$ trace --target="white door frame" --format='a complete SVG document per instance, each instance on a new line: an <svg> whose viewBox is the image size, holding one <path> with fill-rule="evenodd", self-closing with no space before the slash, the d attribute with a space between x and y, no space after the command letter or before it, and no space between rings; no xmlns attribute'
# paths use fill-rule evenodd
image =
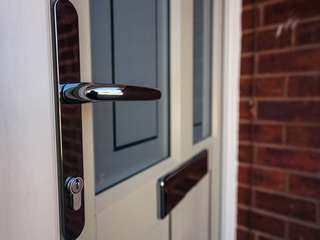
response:
<svg viewBox="0 0 320 240"><path fill-rule="evenodd" d="M224 29L214 29L214 42L221 42L217 33L223 33L222 38L222 46L213 50L213 68L218 68L222 70L219 76L219 71L214 71L217 75L214 80L220 77L224 81L219 81L213 92L219 96L217 91L221 91L221 102L217 100L213 109L215 117L217 110L221 106L220 117L222 129L220 130L214 125L219 141L220 150L218 154L220 155L220 167L218 168L221 173L218 181L220 185L220 210L213 205L212 211L216 210L220 212L220 222L219 227L220 233L219 240L236 240L237 218L237 191L238 161L238 137L239 115L240 64L241 56L241 22L242 0L220 0L215 2L214 17L215 27L222 26ZM212 228L215 229L215 222L213 221ZM216 184L213 177L212 185ZM216 198L212 192L212 199ZM215 123L220 121L214 121Z"/></svg>

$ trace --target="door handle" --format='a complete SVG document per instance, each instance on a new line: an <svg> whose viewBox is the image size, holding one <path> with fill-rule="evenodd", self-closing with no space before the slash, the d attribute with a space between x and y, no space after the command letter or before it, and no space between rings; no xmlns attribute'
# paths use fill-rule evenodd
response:
<svg viewBox="0 0 320 240"><path fill-rule="evenodd" d="M111 101L129 101L156 100L161 98L161 93L159 90L150 88L134 86L124 85L111 84L89 83L70 83L66 84L59 84L60 99L61 103L66 104L76 104L100 102Z"/></svg>
<svg viewBox="0 0 320 240"><path fill-rule="evenodd" d="M131 86L81 82L81 77L79 33L79 23L77 11L70 0L53 0L52 3L52 11L54 46L54 50L55 54L54 59L56 71L55 85L57 126L57 130L58 142L57 146L59 174L60 220L64 239L73 240L77 239L80 235L85 225L85 180L83 168L82 113L82 108L80 104L85 103L109 101L124 101L155 100L161 98L161 92L155 89Z"/></svg>

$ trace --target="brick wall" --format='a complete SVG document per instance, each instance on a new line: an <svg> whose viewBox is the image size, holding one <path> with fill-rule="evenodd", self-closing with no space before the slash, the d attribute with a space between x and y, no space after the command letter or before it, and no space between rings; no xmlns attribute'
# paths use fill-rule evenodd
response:
<svg viewBox="0 0 320 240"><path fill-rule="evenodd" d="M320 0L243 0L243 29L240 90L241 94L240 111L239 179L238 208L238 240L320 240Z"/></svg>

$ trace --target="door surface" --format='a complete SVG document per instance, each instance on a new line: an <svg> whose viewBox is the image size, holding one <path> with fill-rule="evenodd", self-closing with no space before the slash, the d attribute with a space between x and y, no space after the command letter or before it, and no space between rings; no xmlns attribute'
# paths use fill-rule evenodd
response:
<svg viewBox="0 0 320 240"><path fill-rule="evenodd" d="M91 103L69 107L70 116L76 115L76 119L64 119L73 129L59 129L62 114L54 106L61 104L58 95L57 79L55 62L59 57L53 44L58 40L53 33L56 27L51 21L52 7L56 1L42 1L21 2L5 1L0 5L4 6L1 29L4 33L1 39L1 63L4 67L2 73L4 92L0 97L2 103L0 132L5 138L1 145L1 206L0 232L3 239L65 239L63 211L76 212L77 207L70 210L61 197L65 186L58 187L58 179L62 178L60 156L67 143L81 150L71 153L68 157L83 160L82 166L84 182L84 202L81 198L86 223L78 239L109 239L116 240L154 239L195 240L218 239L219 219L219 149L217 137L219 127L219 84L212 84L220 78L212 79L211 75L220 76L211 68L212 38L212 2L207 0L70 0L77 12L79 36L75 35L73 26L65 24L66 39L61 39L67 47L62 54L66 59L66 71L76 72L76 75L65 75L67 79L79 78L82 82L95 83L129 84L160 89L163 97L156 101ZM163 179L181 173L189 173L183 180L173 207L162 216L161 185ZM64 130L71 130L70 138L62 144L60 140ZM201 178L189 166L197 167L200 159ZM208 166L203 169L203 158L207 159ZM67 166L71 172L76 167L72 164ZM222 61L216 53L216 63ZM78 45L72 49L78 38ZM73 16L65 19L73 21ZM215 14L222 9L216 8ZM58 0L65 3L69 0Z"/></svg>
<svg viewBox="0 0 320 240"><path fill-rule="evenodd" d="M210 195L210 170L212 159L213 140L211 136L211 87L212 3L208 0L195 1L143 0L95 0L90 1L71 1L77 12L79 24L79 46L73 49L79 49L80 77L82 82L101 84L124 84L155 88L162 92L161 100L133 102L129 101L121 102L114 101L82 105L82 138L84 174L84 195L85 225L79 239L111 239L115 240L136 239L173 239L178 240L209 239ZM207 154L209 169L193 187L188 188L172 210L160 217L161 208L159 179L179 169L204 150ZM58 66L59 70L69 67L67 62L62 66ZM65 52L59 52L58 58ZM65 145L62 140L62 152Z"/></svg>

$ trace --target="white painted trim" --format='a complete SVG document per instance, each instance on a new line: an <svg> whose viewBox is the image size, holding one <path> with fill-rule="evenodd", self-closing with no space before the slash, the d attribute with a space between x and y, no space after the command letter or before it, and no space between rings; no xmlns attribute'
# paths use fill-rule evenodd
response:
<svg viewBox="0 0 320 240"><path fill-rule="evenodd" d="M239 114L239 88L241 47L241 18L242 0L224 0L223 19L223 51L222 94L222 134L221 157L221 168L222 172L221 179L221 231L220 240L236 240L237 214L237 185L238 163L238 136Z"/></svg>

